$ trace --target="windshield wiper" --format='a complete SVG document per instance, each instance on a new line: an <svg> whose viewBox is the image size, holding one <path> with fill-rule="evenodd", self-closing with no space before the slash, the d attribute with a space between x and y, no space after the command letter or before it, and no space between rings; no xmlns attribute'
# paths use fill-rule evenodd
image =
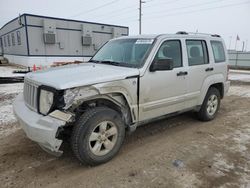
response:
<svg viewBox="0 0 250 188"><path fill-rule="evenodd" d="M90 60L87 62L99 63L101 62L97 60Z"/></svg>
<svg viewBox="0 0 250 188"><path fill-rule="evenodd" d="M100 61L102 60L91 60L88 62L99 63L108 64L117 66L121 63L119 62L118 62L106 60Z"/></svg>
<svg viewBox="0 0 250 188"><path fill-rule="evenodd" d="M116 66L120 64L121 63L113 61L103 60L105 61L100 61L100 63L107 64L116 65Z"/></svg>
<svg viewBox="0 0 250 188"><path fill-rule="evenodd" d="M103 61L99 60L90 60L89 62L93 63L106 64L117 66L129 67L136 68L137 66L136 65L122 62L118 62L106 60L101 60Z"/></svg>

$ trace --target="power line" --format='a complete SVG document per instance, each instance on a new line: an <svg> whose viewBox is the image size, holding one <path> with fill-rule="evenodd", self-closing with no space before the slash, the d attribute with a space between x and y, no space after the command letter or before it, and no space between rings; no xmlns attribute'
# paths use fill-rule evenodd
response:
<svg viewBox="0 0 250 188"><path fill-rule="evenodd" d="M88 10L87 11L83 11L77 14L70 17L70 18L77 17L77 16L92 12L102 8L110 5L118 2L120 0L114 0L110 2L104 4Z"/></svg>
<svg viewBox="0 0 250 188"><path fill-rule="evenodd" d="M234 6L240 6L245 4L249 4L250 2L250 1L244 1L246 2L238 3L231 4L220 6L212 7L200 9L198 9L190 11L180 12L168 14L162 14L161 16L157 16L148 18L146 17L147 20L155 19L161 17L162 19L162 16L168 17L169 16L181 15L197 13L198 12L207 11L215 9L219 9L226 8ZM121 21L126 20L123 22L128 23L138 21L137 19L131 19L135 17L127 17L127 18L116 20L120 22Z"/></svg>
<svg viewBox="0 0 250 188"><path fill-rule="evenodd" d="M145 8L145 9L157 6L162 6L164 4L170 4L178 2L176 1L181 1L179 0L172 0L166 1L164 0L164 2L151 5L143 7ZM148 2L147 0L146 2ZM152 1L153 1L154 0L152 0ZM155 0L154 1L155 3ZM151 2L151 1L150 0L150 2Z"/></svg>
<svg viewBox="0 0 250 188"><path fill-rule="evenodd" d="M177 13L167 14L163 14L160 16L147 18L149 19L147 20L151 19L155 19L161 17L162 19L162 16L170 16L179 15L190 14L198 12L210 10L215 9L225 8L235 6L239 6L245 4L249 4L250 2L250 1L245 1L247 2L238 3L230 4L222 6L213 7L200 9L189 11Z"/></svg>
<svg viewBox="0 0 250 188"><path fill-rule="evenodd" d="M106 18L114 17L115 14L117 14L118 11L119 13L120 14L115 16L118 17L116 16L120 16L121 11L123 14L126 13L137 11L137 7L136 9L134 4L133 6L129 6L124 8L115 10L111 12L106 13L101 15L95 15L95 17L102 17L99 19L98 20L108 19ZM133 8L135 9L130 9ZM130 10L127 10L128 9Z"/></svg>
<svg viewBox="0 0 250 188"><path fill-rule="evenodd" d="M168 12L178 10L191 8L196 7L202 6L210 4L219 3L223 1L229 1L227 0L219 0L221 1L216 0L214 1L213 1L202 3L194 4L186 6L174 8L168 9L163 10L165 11L159 11L147 12L147 14L149 13L151 14L160 13L168 11Z"/></svg>

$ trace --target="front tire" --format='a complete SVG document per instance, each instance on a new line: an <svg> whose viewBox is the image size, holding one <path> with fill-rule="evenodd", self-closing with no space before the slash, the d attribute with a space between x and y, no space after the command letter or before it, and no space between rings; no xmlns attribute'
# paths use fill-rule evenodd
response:
<svg viewBox="0 0 250 188"><path fill-rule="evenodd" d="M112 109L105 107L97 107L88 110L81 116L74 126L71 137L71 143L72 149L75 155L82 163L94 166L99 164L104 163L112 159L118 152L123 142L125 134L125 127L123 122L119 113Z"/></svg>
<svg viewBox="0 0 250 188"><path fill-rule="evenodd" d="M214 119L215 118L220 107L220 100L221 98L220 93L217 88L213 87L209 88L209 89L203 102L201 108L198 113L198 118L202 121L209 121Z"/></svg>

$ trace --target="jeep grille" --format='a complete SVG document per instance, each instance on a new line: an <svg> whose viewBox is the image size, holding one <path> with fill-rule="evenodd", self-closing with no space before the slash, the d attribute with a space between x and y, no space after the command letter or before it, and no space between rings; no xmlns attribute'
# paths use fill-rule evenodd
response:
<svg viewBox="0 0 250 188"><path fill-rule="evenodd" d="M38 89L38 85L37 85L33 83L27 79L25 79L24 82L24 87L23 91L24 99L26 106L28 106L31 110L36 111L37 111L37 101Z"/></svg>

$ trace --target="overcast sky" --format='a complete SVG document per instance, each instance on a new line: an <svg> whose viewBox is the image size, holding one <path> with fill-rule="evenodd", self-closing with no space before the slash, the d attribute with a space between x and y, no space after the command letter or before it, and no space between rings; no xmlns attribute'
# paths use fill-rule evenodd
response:
<svg viewBox="0 0 250 188"><path fill-rule="evenodd" d="M242 49L242 44L244 40L247 45L247 50L250 50L250 0L146 0L142 7L143 16L142 19L142 34L174 33L177 31L185 31L209 33L216 33L221 35L224 39L228 48L231 39L231 49L235 48L236 35L238 35L240 39L237 43L237 48L238 50ZM5 23L18 16L18 14L27 13L49 16L89 21L129 26L130 31L130 35L138 34L138 12L139 0L66 0L0 0L0 27L2 27Z"/></svg>

